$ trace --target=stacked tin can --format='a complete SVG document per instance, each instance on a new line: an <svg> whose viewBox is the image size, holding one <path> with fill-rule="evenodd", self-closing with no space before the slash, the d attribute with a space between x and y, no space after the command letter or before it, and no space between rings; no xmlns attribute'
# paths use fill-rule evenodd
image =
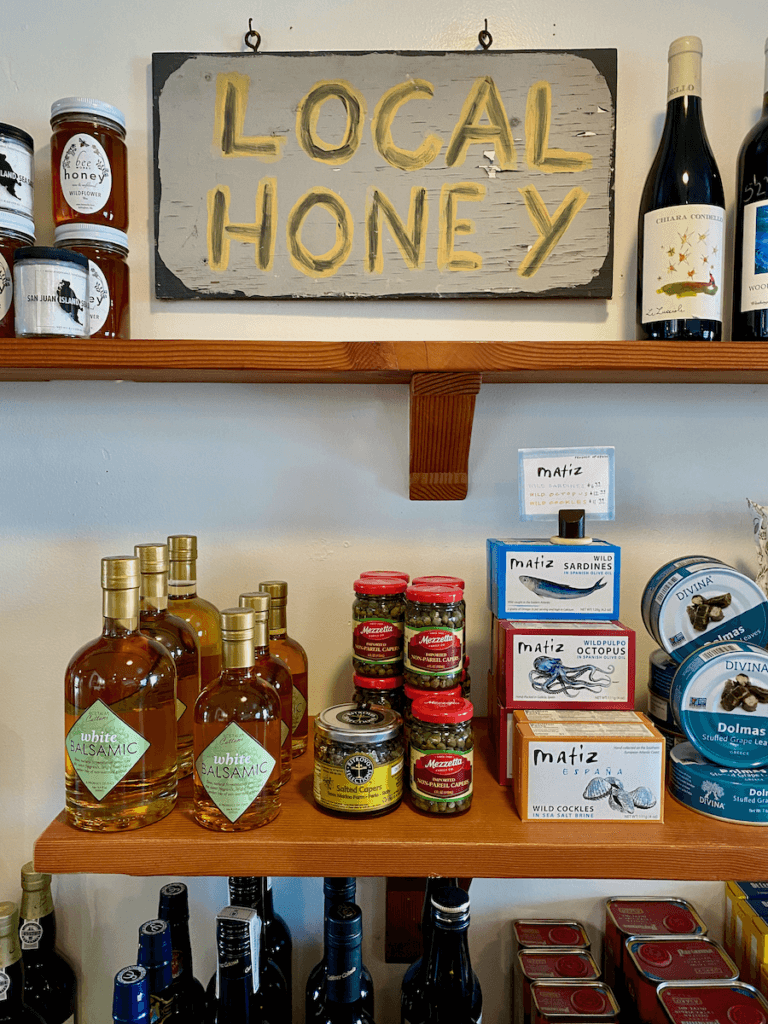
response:
<svg viewBox="0 0 768 1024"><path fill-rule="evenodd" d="M5 338L15 336L14 282L13 277L14 253L19 249L33 245L35 238L33 214L34 182L34 145L32 137L25 130L8 124L0 123L0 337Z"/></svg>

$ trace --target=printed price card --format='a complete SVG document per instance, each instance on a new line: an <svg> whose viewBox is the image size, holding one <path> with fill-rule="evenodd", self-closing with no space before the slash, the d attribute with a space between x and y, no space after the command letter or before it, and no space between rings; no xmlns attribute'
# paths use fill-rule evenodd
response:
<svg viewBox="0 0 768 1024"><path fill-rule="evenodd" d="M615 516L614 459L616 449L612 447L519 449L519 493L520 519L524 521L543 518L556 519L560 508L583 508L591 519L613 520Z"/></svg>

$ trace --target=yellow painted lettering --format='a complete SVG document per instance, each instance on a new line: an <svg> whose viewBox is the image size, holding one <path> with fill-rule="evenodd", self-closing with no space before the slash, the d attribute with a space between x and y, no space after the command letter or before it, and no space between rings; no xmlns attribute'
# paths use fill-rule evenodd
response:
<svg viewBox="0 0 768 1024"><path fill-rule="evenodd" d="M286 230L289 255L293 266L307 276L318 278L330 277L341 267L348 257L352 246L354 225L350 211L342 198L329 189L318 187L312 189L297 201L289 215ZM326 209L336 221L336 235L334 244L326 253L318 255L312 254L302 241L301 232L304 221L311 210L316 206Z"/></svg>
<svg viewBox="0 0 768 1024"><path fill-rule="evenodd" d="M546 173L565 172L576 172L588 169L592 166L592 158L590 154L550 148L548 144L551 121L551 87L547 81L539 81L530 87L527 100L525 124L526 144L526 159L529 167Z"/></svg>
<svg viewBox="0 0 768 1024"><path fill-rule="evenodd" d="M360 143L366 112L366 105L362 94L345 80L318 82L300 102L297 109L296 130L297 138L302 148L312 159L331 165L339 165L348 161L355 153ZM325 102L334 98L340 101L346 113L346 123L343 138L338 144L328 144L319 137L317 127L321 109Z"/></svg>
<svg viewBox="0 0 768 1024"><path fill-rule="evenodd" d="M528 186L519 190L523 197L530 218L540 236L521 263L517 271L518 275L530 278L537 272L549 256L588 198L589 193L578 187L571 189L555 213L554 218L550 216L538 191L534 186Z"/></svg>
<svg viewBox="0 0 768 1024"><path fill-rule="evenodd" d="M231 223L229 219L230 189L226 186L218 185L207 193L207 207L208 215L207 238L208 259L210 270L218 272L226 270L229 263L231 239L254 245L254 256L257 267L263 271L272 270L274 257L277 221L277 181L273 178L264 178L259 183L256 199L256 221L252 224Z"/></svg>
<svg viewBox="0 0 768 1024"><path fill-rule="evenodd" d="M463 165L469 145L477 143L494 146L497 162L503 170L516 169L517 157L510 126L496 85L492 77L486 76L475 81L464 104L446 153L446 166ZM483 114L487 117L489 124L478 123Z"/></svg>
<svg viewBox="0 0 768 1024"><path fill-rule="evenodd" d="M441 187L439 221L439 234L437 260L439 271L472 271L482 268L482 257L476 252L454 250L455 236L459 234L467 235L474 232L474 221L466 219L457 219L456 214L457 203L461 201L478 202L486 196L486 189L484 185L471 182L464 182L457 184L445 184Z"/></svg>
<svg viewBox="0 0 768 1024"><path fill-rule="evenodd" d="M381 236L382 219L384 218L409 270L421 269L425 266L426 239L428 220L428 206L426 200L426 188L414 186L411 190L407 226L403 225L402 221L390 200L379 190L375 188L369 189L366 207L366 268L371 273L383 273L383 256Z"/></svg>
<svg viewBox="0 0 768 1024"><path fill-rule="evenodd" d="M243 131L250 84L250 76L234 73L217 74L214 125L214 146L226 157L254 157L265 162L274 162L280 159L285 137L276 135L266 136L244 136Z"/></svg>
<svg viewBox="0 0 768 1024"><path fill-rule="evenodd" d="M376 107L372 121L371 128L374 143L381 156L392 166L405 171L411 171L423 168L432 163L439 153L442 146L442 141L437 135L430 135L414 150L405 150L396 145L392 136L392 123L400 108L406 103L415 98L432 98L434 94L433 86L425 80L415 79L397 85L385 92Z"/></svg>

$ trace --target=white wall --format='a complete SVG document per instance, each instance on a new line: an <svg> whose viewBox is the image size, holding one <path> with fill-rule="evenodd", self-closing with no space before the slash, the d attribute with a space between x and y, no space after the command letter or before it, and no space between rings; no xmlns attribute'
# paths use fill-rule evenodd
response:
<svg viewBox="0 0 768 1024"><path fill-rule="evenodd" d="M415 338L485 340L633 338L635 225L639 193L660 132L665 93L666 49L672 38L693 31L705 40L704 101L709 132L732 205L736 151L761 102L765 8L759 0L672 6L659 0L527 5L516 0L471 9L455 0L414 4L335 0L254 6L185 1L72 0L68 5L28 0L5 5L0 33L0 119L27 128L37 141L37 242L50 243L48 115L52 100L74 94L98 96L123 108L129 123L133 332L136 337L180 337L351 340ZM756 566L745 497L766 500L766 390L751 386L484 385L478 399L470 462L470 495L464 503L408 502L407 388L391 386L205 385L53 382L0 384L0 632L4 716L0 721L0 899L18 898L18 872L36 837L63 805L61 679L70 654L100 630L99 558L175 532L198 533L200 591L222 607L266 576L291 581L290 625L311 655L311 713L348 693L351 583L361 569L391 565L414 573L457 572L468 581L470 651L481 713L485 670L484 540L521 530L517 517L516 452L521 445L614 444L617 452L617 519L597 532L623 547L622 618L638 630L641 691L651 644L642 631L638 602L647 576L668 557L709 552L749 572ZM473 48L485 17L499 48L614 46L619 52L615 289L610 302L192 303L161 304L150 297L151 160L149 70L152 50L238 50L250 15L269 50ZM691 896L717 932L722 911L720 884L487 880L473 883L472 953L486 994L487 1021L503 1020L510 993L506 980L510 918L541 911L582 916L598 939L603 897L621 892L665 892ZM63 944L82 972L84 1022L108 1019L112 975L135 956L137 926L154 913L161 879L63 876L55 884ZM296 937L296 1005L307 972L319 955L320 881L276 880L276 900ZM379 986L379 1024L395 1019L401 968L383 965L383 880L358 885L366 923L366 959ZM223 880L190 880L197 973L205 980L213 968L211 916L226 898Z"/></svg>

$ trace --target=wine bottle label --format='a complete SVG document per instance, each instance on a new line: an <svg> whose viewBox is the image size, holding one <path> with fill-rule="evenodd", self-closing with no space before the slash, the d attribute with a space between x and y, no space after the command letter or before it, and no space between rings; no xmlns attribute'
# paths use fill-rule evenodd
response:
<svg viewBox="0 0 768 1024"><path fill-rule="evenodd" d="M43 934L43 928L38 920L25 920L19 930L22 950L38 949L40 940Z"/></svg>
<svg viewBox="0 0 768 1024"><path fill-rule="evenodd" d="M13 278L12 271L1 252L0 253L0 322L5 317L9 310L13 299Z"/></svg>
<svg viewBox="0 0 768 1024"><path fill-rule="evenodd" d="M62 192L65 200L71 208L82 214L89 214L97 212L105 206L110 196L112 187L112 172L109 159L104 149L95 137L83 133L77 133L70 138L63 150L60 162L60 179Z"/></svg>
<svg viewBox="0 0 768 1024"><path fill-rule="evenodd" d="M0 969L0 1001L7 1001L7 994L11 984L11 981L8 975L4 970Z"/></svg>
<svg viewBox="0 0 768 1024"><path fill-rule="evenodd" d="M722 271L725 212L722 208L705 204L689 204L650 211L644 215L644 247L642 277L642 322L649 323L677 319L702 319L722 322Z"/></svg>
<svg viewBox="0 0 768 1024"><path fill-rule="evenodd" d="M231 722L199 755L195 764L201 783L214 803L230 822L236 822L259 795L266 784L276 762L266 749L237 723Z"/></svg>
<svg viewBox="0 0 768 1024"><path fill-rule="evenodd" d="M66 737L66 750L77 775L97 800L101 801L131 770L150 748L150 743L121 719L101 700L97 701L76 720Z"/></svg>
<svg viewBox="0 0 768 1024"><path fill-rule="evenodd" d="M745 313L768 308L768 198L761 201L749 202L744 207L741 296L741 312ZM765 182L755 185L755 194L760 187L765 195Z"/></svg>
<svg viewBox="0 0 768 1024"><path fill-rule="evenodd" d="M167 996L161 993L150 995L150 1024L160 1024L172 1018L174 1003L173 995Z"/></svg>
<svg viewBox="0 0 768 1024"><path fill-rule="evenodd" d="M410 752L410 790L426 800L436 804L445 803L469 796L473 790L473 751L462 753L452 750L421 750L411 745Z"/></svg>
<svg viewBox="0 0 768 1024"><path fill-rule="evenodd" d="M295 733L301 723L307 708L307 700L295 685L292 694L292 732Z"/></svg>

